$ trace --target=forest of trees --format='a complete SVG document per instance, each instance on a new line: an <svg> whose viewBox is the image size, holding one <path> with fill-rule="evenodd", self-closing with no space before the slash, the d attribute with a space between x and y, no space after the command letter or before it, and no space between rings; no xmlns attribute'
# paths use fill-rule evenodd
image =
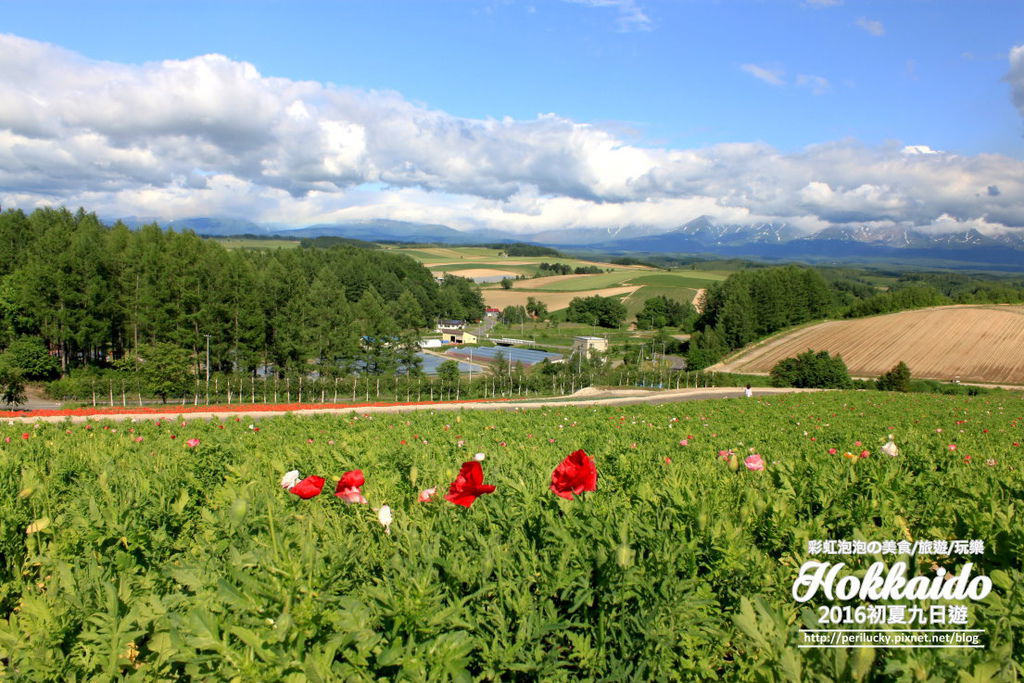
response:
<svg viewBox="0 0 1024 683"><path fill-rule="evenodd" d="M57 362L61 373L85 365L110 365L146 345L170 344L204 360L208 338L212 370L251 372L265 364L280 369L303 367L313 360L323 369L345 371L355 364L381 374L410 359L418 332L438 318L478 319L485 308L478 287L469 280L449 275L439 284L427 269L408 256L347 246L322 249L228 250L216 242L150 225L135 231L120 223L107 227L85 210L39 209L28 215L16 209L0 212L0 352L25 339L42 345Z"/></svg>
<svg viewBox="0 0 1024 683"><path fill-rule="evenodd" d="M707 290L705 309L694 327L699 330L692 335L687 356L688 368L699 369L711 365L731 350L740 348L757 339L787 327L822 318L834 313L836 304L832 289L817 270L792 266L786 267L739 271Z"/></svg>

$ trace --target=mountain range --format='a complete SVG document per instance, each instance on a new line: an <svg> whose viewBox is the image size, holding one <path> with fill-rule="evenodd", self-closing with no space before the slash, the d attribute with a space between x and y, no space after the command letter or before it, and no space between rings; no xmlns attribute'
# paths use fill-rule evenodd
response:
<svg viewBox="0 0 1024 683"><path fill-rule="evenodd" d="M722 224L707 216L701 216L672 229L661 230L647 226L628 226L617 229L584 228L523 234L486 229L460 231L444 225L379 219L315 225L291 229L232 218L202 217L175 220L162 224L178 230L189 229L201 235L216 236L251 234L269 237L296 238L335 236L371 241L428 242L451 244L511 243L520 242L563 248L581 248L612 253L660 253L693 254L776 260L833 261L881 261L888 262L923 261L935 264L971 267L986 265L1015 270L1024 270L1024 231L987 236L973 229L947 233L929 233L907 228L872 229L866 226L838 226L807 234L786 223ZM128 216L120 220L132 227L161 220Z"/></svg>

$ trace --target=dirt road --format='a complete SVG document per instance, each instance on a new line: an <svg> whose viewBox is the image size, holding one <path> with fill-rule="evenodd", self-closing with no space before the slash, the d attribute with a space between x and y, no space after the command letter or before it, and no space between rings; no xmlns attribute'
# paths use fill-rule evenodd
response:
<svg viewBox="0 0 1024 683"><path fill-rule="evenodd" d="M643 404L658 405L667 403L743 397L743 388L708 388L656 391L625 389L585 389L573 395L532 400L512 400L472 403L457 402L391 406L356 406L344 408L315 408L298 411L264 411L248 413L239 410L180 413L170 410L166 413L126 414L110 414L84 416L15 417L6 419L16 422L60 422L69 421L73 423L102 420L171 420L180 417L187 419L225 419L237 417L252 420L292 413L305 415L361 413L397 413L422 410L503 410L508 411L572 405L583 406L597 405L606 406L618 406ZM760 395L799 392L815 390L756 388L755 398Z"/></svg>

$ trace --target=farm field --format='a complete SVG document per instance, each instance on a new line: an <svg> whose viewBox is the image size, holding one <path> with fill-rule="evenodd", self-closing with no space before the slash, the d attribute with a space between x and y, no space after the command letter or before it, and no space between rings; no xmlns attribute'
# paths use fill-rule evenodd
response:
<svg viewBox="0 0 1024 683"><path fill-rule="evenodd" d="M627 266L562 257L501 257L498 250L470 247L434 248L416 247L391 249L416 258L438 275L444 272L471 278L496 278L504 275L513 278L517 275L526 275L529 279L515 281L511 290L502 290L495 282L483 289L486 305L500 308L525 305L530 296L545 302L550 311L566 308L576 296L623 296L630 316L641 309L646 298L664 295L682 301L691 301L697 290L727 278L728 272L715 270L704 271L686 270L667 272L644 266ZM555 262L573 266L595 266L613 271L595 274L534 276L542 272L538 265L543 262Z"/></svg>
<svg viewBox="0 0 1024 683"><path fill-rule="evenodd" d="M747 373L767 373L778 361L811 349L840 353L853 376L878 376L902 361L907 363L915 377L948 380L958 377L962 381L1024 385L1024 306L996 305L961 305L917 310L859 319L826 322L806 327L768 340L715 367L714 370Z"/></svg>
<svg viewBox="0 0 1024 683"><path fill-rule="evenodd" d="M300 243L298 240L270 239L221 238L209 238L219 243L227 249L243 249L258 250L281 249L293 249L298 247Z"/></svg>
<svg viewBox="0 0 1024 683"><path fill-rule="evenodd" d="M550 345L571 347L576 336L599 336L607 338L612 344L619 343L638 337L652 336L654 332L638 332L623 328L612 329L571 322L549 322L525 322L521 324L498 324L490 333L492 337L506 337L532 339L539 346Z"/></svg>
<svg viewBox="0 0 1024 683"><path fill-rule="evenodd" d="M576 291L534 291L494 289L484 289L482 292L486 305L503 309L508 306L525 306L530 296L545 303L550 311L554 311L568 307L572 299L583 296L592 296L597 295L608 297L630 295L639 290L640 286L625 286L621 287L610 287L596 290Z"/></svg>
<svg viewBox="0 0 1024 683"><path fill-rule="evenodd" d="M0 426L1 655L7 674L28 680L130 679L351 680L403 679L852 680L956 679L961 672L978 680L1013 680L1022 665L1022 530L1013 510L1024 493L1024 401L1008 394L978 398L831 392L648 407L572 407L501 413L476 412L269 418L250 426L246 419ZM797 648L799 628L817 628L823 597L801 606L790 592L812 539L906 540L982 539L981 555L923 554L908 558L911 573L932 577L937 565L956 573L967 560L993 581L994 591L982 601L966 601L968 628L982 629L985 648L822 650ZM596 490L567 501L550 490L554 468L576 449L585 449L597 466ZM464 507L441 499L463 464L480 451L484 484L496 487ZM305 500L278 485L286 470L327 479L321 495ZM366 480L358 492L369 504L347 504L333 495L337 478L359 468ZM875 556L846 555L835 558L863 570ZM879 451L890 432L902 451L894 458ZM736 472L719 455L740 454ZM378 513L384 503L391 509L387 528ZM416 499L430 487L438 491L427 503Z"/></svg>

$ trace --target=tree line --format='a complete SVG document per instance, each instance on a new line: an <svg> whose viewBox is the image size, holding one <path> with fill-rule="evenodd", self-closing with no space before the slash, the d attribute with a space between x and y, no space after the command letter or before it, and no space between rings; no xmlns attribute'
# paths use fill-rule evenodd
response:
<svg viewBox="0 0 1024 683"><path fill-rule="evenodd" d="M17 209L0 212L0 351L21 340L36 340L56 362L60 375L83 365L109 366L148 345L168 344L188 351L192 359L205 359L208 345L211 370L227 372L253 372L264 364L282 370L305 367L312 361L326 369L344 371L358 365L364 371L384 373L411 359L417 333L438 318L478 319L485 308L478 287L471 281L449 275L440 283L420 263L405 255L341 245L323 249L231 250L187 231L164 230L154 223L133 231L122 223L106 226L91 212L46 208L27 214Z"/></svg>

